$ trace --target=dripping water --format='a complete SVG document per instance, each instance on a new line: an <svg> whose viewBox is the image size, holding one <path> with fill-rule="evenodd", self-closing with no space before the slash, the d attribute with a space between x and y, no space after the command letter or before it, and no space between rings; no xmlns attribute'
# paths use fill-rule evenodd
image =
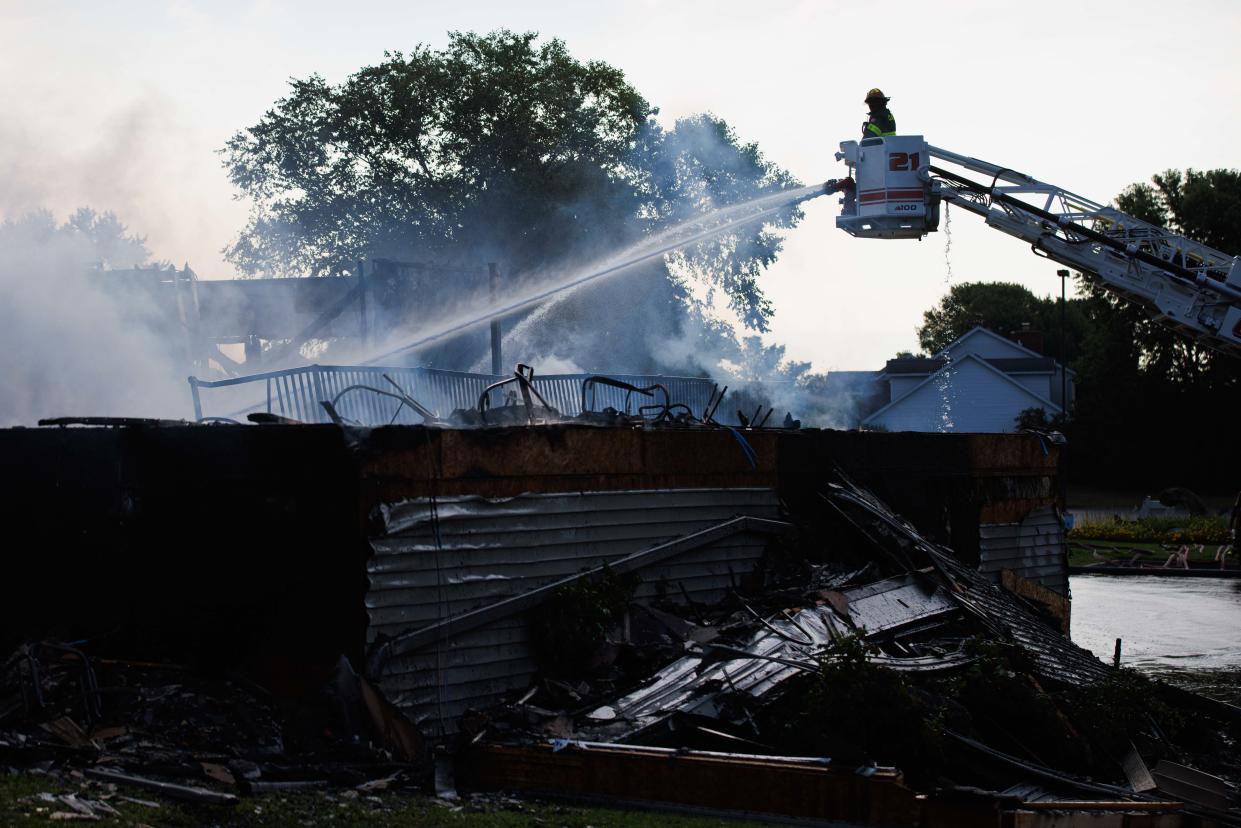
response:
<svg viewBox="0 0 1241 828"><path fill-rule="evenodd" d="M949 432L955 430L955 422L953 412L953 403L956 395L952 380L955 372L950 351L944 350L945 364L937 375L936 383L940 396L940 404L939 421L936 426L937 432ZM952 239L950 205L944 201L944 256L946 268L944 284L950 288L953 277L953 271L951 255Z"/></svg>

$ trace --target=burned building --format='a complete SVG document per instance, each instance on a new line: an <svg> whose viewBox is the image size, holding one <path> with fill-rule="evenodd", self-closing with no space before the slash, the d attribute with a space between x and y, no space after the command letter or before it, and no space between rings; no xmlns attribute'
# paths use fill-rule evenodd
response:
<svg viewBox="0 0 1241 828"><path fill-rule="evenodd" d="M800 816L826 816L868 824L953 824L947 813L1044 812L1087 798L1114 810L1162 816L1170 800L1141 790L1086 782L1081 767L1054 773L1045 762L1019 757L989 722L961 713L950 728L952 786L911 787L900 768L879 763L860 775L842 758L794 752L788 710L816 711L817 675L853 640L863 661L888 673L950 679L993 657L972 641L997 641L1033 682L1070 693L1108 680L1109 668L1064 638L1069 608L1058 471L1064 446L1047 435L884 434L720 425L696 402L679 410L669 394L644 411L631 398L654 395L649 386L597 380L564 392L520 377L450 416L473 427L352 425L372 403L351 403L315 390L331 423L291 423L292 410L250 412L257 424L60 420L41 428L0 431L0 445L12 468L4 504L8 523L31 528L28 551L11 558L3 602L5 645L44 637L96 642L101 651L176 659L208 671L239 668L280 697L312 694L347 663L407 720L423 743L452 747L462 788L496 788L702 806ZM372 416L390 417L404 406L430 422L447 419L410 396L414 378L397 378ZM587 401L593 383L621 396ZM776 802L794 779L805 795ZM512 405L483 403L508 389Z"/></svg>

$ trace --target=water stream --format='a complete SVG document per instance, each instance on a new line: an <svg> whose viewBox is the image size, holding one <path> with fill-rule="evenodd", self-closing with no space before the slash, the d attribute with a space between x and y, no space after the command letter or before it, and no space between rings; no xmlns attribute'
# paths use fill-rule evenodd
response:
<svg viewBox="0 0 1241 828"><path fill-rule="evenodd" d="M796 203L824 194L823 185L817 184L783 191L720 209L684 222L645 239L601 261L525 285L519 292L492 300L482 307L469 308L419 332L415 338L397 343L390 342L358 361L364 364L379 363L415 349L432 344L465 329L514 312L526 309L556 295L593 281L616 275L646 262L768 217Z"/></svg>
<svg viewBox="0 0 1241 828"><path fill-rule="evenodd" d="M641 264L767 218L798 203L825 194L822 183L781 191L715 210L658 232L604 258L579 267L569 268L526 281L511 292L492 298L484 304L460 308L455 312L443 311L435 323L424 326L415 335L407 330L389 337L382 343L364 352L353 354L351 360L354 364L371 365L385 362L415 349L436 343L463 330L515 312L527 309L591 282L620 274ZM227 417L238 418L250 411L263 409L263 400L256 398L236 407Z"/></svg>

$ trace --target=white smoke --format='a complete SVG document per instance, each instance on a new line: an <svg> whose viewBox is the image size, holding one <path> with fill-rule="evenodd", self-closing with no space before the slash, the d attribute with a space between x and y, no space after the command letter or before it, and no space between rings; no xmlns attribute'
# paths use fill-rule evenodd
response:
<svg viewBox="0 0 1241 828"><path fill-rule="evenodd" d="M140 306L141 298L132 296L122 301L103 288L107 273L94 272L102 265L128 267L145 262L147 255L141 241L128 236L114 216L80 211L61 225L48 212L36 212L0 225L0 367L5 388L0 397L0 426L33 425L40 417L75 416L187 417L189 396L172 354L173 346L151 331L141 320L155 317L154 309Z"/></svg>
<svg viewBox="0 0 1241 828"><path fill-rule="evenodd" d="M216 166L213 139L195 131L189 115L178 101L156 94L141 95L106 106L80 103L81 113L62 97L51 93L48 101L35 100L24 90L19 116L0 119L0 219L16 220L29 212L43 208L65 216L80 205L97 205L118 212L133 227L140 228L156 255L178 263L189 261L199 272L213 277L225 272L219 249L245 218L245 206L233 199L229 182Z"/></svg>

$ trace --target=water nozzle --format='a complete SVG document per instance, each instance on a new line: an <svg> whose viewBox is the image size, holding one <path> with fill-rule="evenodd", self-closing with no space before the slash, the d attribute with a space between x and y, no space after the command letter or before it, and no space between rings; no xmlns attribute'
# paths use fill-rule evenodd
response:
<svg viewBox="0 0 1241 828"><path fill-rule="evenodd" d="M852 190L857 186L851 177L847 177L842 179L830 179L823 183L823 192L815 195L824 194L831 194L837 192L847 192Z"/></svg>

